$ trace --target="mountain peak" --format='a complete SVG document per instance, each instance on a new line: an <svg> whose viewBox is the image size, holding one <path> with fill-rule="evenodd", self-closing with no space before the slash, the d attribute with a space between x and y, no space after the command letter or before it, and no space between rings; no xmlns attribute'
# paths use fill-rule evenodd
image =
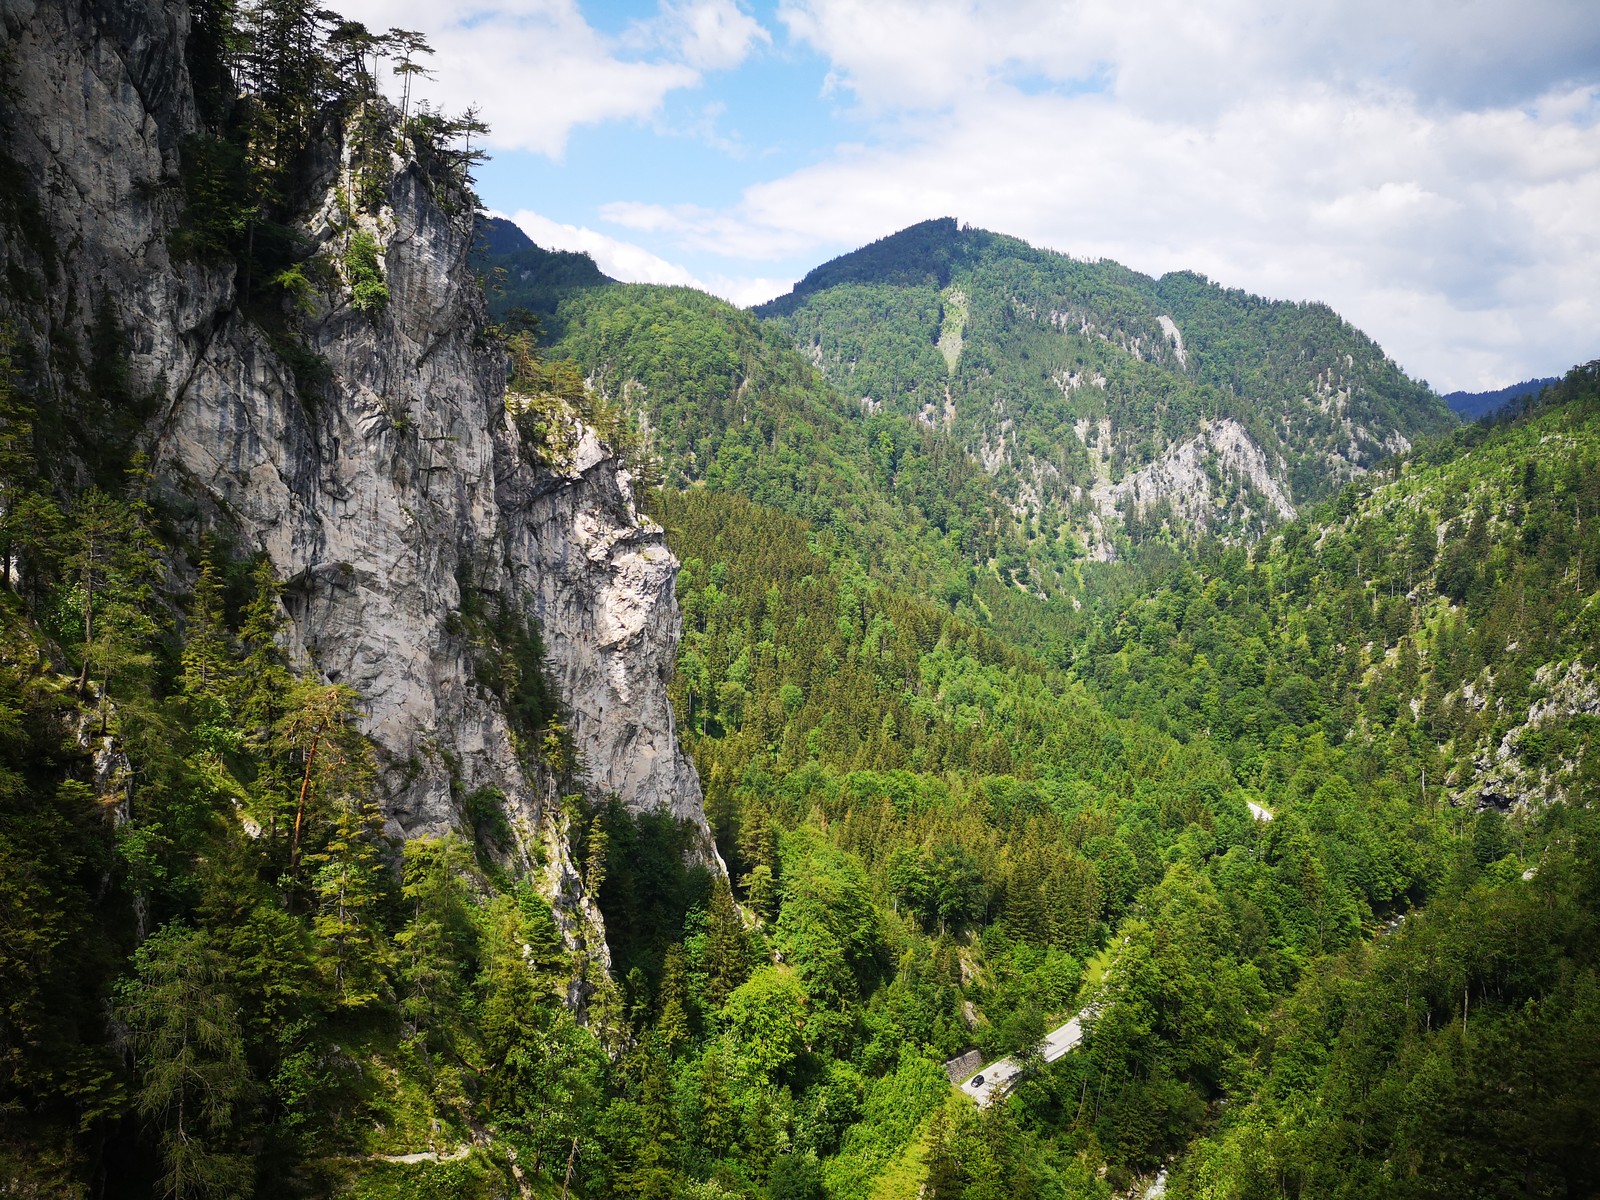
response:
<svg viewBox="0 0 1600 1200"><path fill-rule="evenodd" d="M761 316L787 315L807 296L843 284L855 283L907 287L923 286L942 288L948 284L953 269L992 241L995 235L971 226L962 227L955 217L941 217L920 222L831 260L813 269L788 293L754 309Z"/></svg>

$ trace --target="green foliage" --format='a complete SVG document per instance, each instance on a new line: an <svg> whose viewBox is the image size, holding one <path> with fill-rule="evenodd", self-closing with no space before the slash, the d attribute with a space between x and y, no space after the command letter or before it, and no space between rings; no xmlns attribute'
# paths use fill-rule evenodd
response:
<svg viewBox="0 0 1600 1200"><path fill-rule="evenodd" d="M1186 274L1153 280L1107 261L1082 262L945 219L922 223L815 269L790 294L756 310L786 331L840 393L867 411L865 465L876 484L915 503L938 529L956 534L961 559L994 570L1002 583L1049 595L1073 594L1085 541L1107 539L1124 552L1145 543L1186 543L1199 526L1256 537L1278 520L1256 487L1201 444L1212 506L1181 516L1170 502L1125 502L1109 536L1091 518L1090 489L1119 481L1224 419L1238 423L1268 454L1286 463L1288 490L1298 504L1327 495L1342 477L1328 468L1329 455L1353 455L1353 466L1366 469L1386 456L1390 429L1410 439L1447 430L1453 418L1427 388L1406 378L1376 345L1323 306L1269 303ZM958 483L939 460L953 457L984 462L983 476ZM1352 442L1339 418L1346 411L1361 431ZM925 486L930 469L946 478L944 488ZM1167 330L1175 318L1182 342Z"/></svg>
<svg viewBox="0 0 1600 1200"><path fill-rule="evenodd" d="M534 330L525 328L508 335L505 342L511 368L506 391L506 407L521 438L522 449L531 460L563 473L571 469L577 434L573 416L589 411L588 393L577 365L567 360L546 361L537 348Z"/></svg>
<svg viewBox="0 0 1600 1200"><path fill-rule="evenodd" d="M140 1079L137 1106L140 1115L159 1125L164 1172L161 1187L174 1197L249 1195L251 1190L250 1163L237 1147L235 1127L252 1084L235 1003L224 987L225 963L203 932L173 923L154 934L140 947L135 964L136 976L121 992L122 1017L132 1033Z"/></svg>
<svg viewBox="0 0 1600 1200"><path fill-rule="evenodd" d="M803 1048L806 996L793 972L777 967L763 966L731 992L723 1008L738 1070L749 1073L760 1079L770 1079L781 1074L793 1064Z"/></svg>
<svg viewBox="0 0 1600 1200"><path fill-rule="evenodd" d="M1408 920L1393 936L1320 963L1276 1012L1269 1032L1267 1068L1252 1098L1195 1148L1173 1180L1173 1194L1181 1196L1321 1194L1338 1197L1384 1193L1408 1196L1534 1194L1585 1194L1598 1186L1591 1152L1593 1123L1600 1112L1600 1063L1592 1034L1600 1015L1595 959L1596 833L1592 813L1585 809L1552 813L1553 836L1535 878L1479 883L1458 896L1442 898Z"/></svg>
<svg viewBox="0 0 1600 1200"><path fill-rule="evenodd" d="M570 292L614 282L600 272L589 254L566 251L552 251L537 246L511 222L503 218L479 216L473 252L473 266L483 276L491 313L498 320L505 320L522 309L546 319L554 315L561 300Z"/></svg>
<svg viewBox="0 0 1600 1200"><path fill-rule="evenodd" d="M766 322L684 289L623 288L523 255L529 294L577 284L553 311L550 358L526 321L509 333L511 416L532 459L562 470L581 415L637 466L674 486L651 501L680 557L684 637L670 698L701 777L727 879L691 825L580 794L564 802L572 862L606 919L611 978L588 930L539 896L495 788L459 798L475 837L388 841L354 694L289 668L284 610L270 567L162 543L144 476L58 495L38 476L51 422L0 361L0 978L0 1189L157 1191L234 1194L687 1196L1108 1196L1164 1162L1180 1195L1591 1193L1597 1001L1590 689L1596 662L1596 369L1575 371L1539 409L1426 446L1253 546L1170 537L1165 514L1128 511L1131 563L1081 563L1082 488L1135 469L1212 418L1232 416L1292 467L1297 500L1327 490L1317 462L1344 419L1412 436L1444 427L1426 394L1325 308L1266 304L1182 275L1157 281L936 222L819 270ZM382 52L416 78L425 46L276 1L200 5L192 55L210 132L186 148L184 253L238 261L241 296L308 390L319 370L298 331L322 278L291 234L313 135L329 120L354 127L343 272L357 310L377 316L387 300L378 239L354 222L385 205L395 150L461 205L477 126L403 103L397 120L372 94ZM522 754L564 792L581 786L534 624L463 577L455 637L512 720ZM140 412L116 310L100 303L80 375L107 411ZM939 1060L973 1047L1022 1057L1015 1095L980 1113L952 1093ZM1079 1011L1081 1048L1047 1067L1040 1037ZM1259 496L1221 494L1235 533L1267 528ZM1080 435L1104 416L1117 427L1103 458ZM1183 328L1186 363L1157 319Z"/></svg>
<svg viewBox="0 0 1600 1200"><path fill-rule="evenodd" d="M364 229L358 229L350 235L343 255L342 266L346 281L351 293L351 303L358 311L371 315L381 312L389 302L389 292L382 268L380 247L372 233Z"/></svg>

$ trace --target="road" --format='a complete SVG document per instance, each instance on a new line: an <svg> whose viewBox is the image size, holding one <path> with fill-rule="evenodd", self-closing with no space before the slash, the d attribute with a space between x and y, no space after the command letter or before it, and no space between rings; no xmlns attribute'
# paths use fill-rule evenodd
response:
<svg viewBox="0 0 1600 1200"><path fill-rule="evenodd" d="M960 1085L960 1090L975 1100L980 1108L988 1106L996 1099L1004 1096L1014 1085L1022 1067L1010 1056L983 1067ZM1074 1015L1069 1021L1047 1034L1042 1045L1044 1062L1054 1062L1080 1044L1083 1037L1078 1015Z"/></svg>

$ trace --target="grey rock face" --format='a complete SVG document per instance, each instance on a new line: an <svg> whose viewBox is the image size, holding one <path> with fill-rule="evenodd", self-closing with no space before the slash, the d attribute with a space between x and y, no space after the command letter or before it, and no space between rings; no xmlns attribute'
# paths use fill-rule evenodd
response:
<svg viewBox="0 0 1600 1200"><path fill-rule="evenodd" d="M344 212L339 196L351 194L351 162L330 152L323 202L303 230L336 269L358 229L378 240L389 301L379 312L358 312L342 283L314 299L303 339L327 366L326 383L304 389L266 336L240 314L233 270L173 261L165 241L179 214L178 149L196 121L182 54L187 14L181 4L0 0L0 14L18 66L11 106L12 154L35 182L59 257L47 311L5 314L41 344L66 331L83 338L95 306L109 300L130 340L135 383L161 400L152 443L157 478L196 531L222 526L247 550L265 552L283 581L295 652L324 676L358 690L383 770L390 830L410 837L458 827L463 797L486 787L502 791L530 862L543 857L552 890L570 891L575 876L553 829L556 786L512 722L503 699L478 681L482 636L460 617L467 588L480 605L536 618L590 787L640 811L666 810L696 823L710 848L696 772L679 747L666 691L680 629L673 588L677 566L658 528L637 513L625 466L588 430L569 472L531 465L504 410L504 356L483 338L484 303L467 265L471 216L445 213L416 167L395 156L385 202L375 215ZM37 271L44 256L7 230L0 257Z"/></svg>

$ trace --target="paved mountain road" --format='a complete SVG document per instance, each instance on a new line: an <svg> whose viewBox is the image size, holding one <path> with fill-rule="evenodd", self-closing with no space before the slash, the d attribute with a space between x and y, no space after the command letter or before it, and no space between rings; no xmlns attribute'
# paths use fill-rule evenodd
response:
<svg viewBox="0 0 1600 1200"><path fill-rule="evenodd" d="M1004 1096L1014 1085L1022 1067L1010 1056L985 1066L959 1085L961 1091L974 1099L980 1108L988 1106L996 1099ZM1047 1034L1042 1044L1042 1056L1045 1062L1054 1062L1076 1047L1083 1040L1079 1018L1080 1014L1076 1014L1064 1024Z"/></svg>

